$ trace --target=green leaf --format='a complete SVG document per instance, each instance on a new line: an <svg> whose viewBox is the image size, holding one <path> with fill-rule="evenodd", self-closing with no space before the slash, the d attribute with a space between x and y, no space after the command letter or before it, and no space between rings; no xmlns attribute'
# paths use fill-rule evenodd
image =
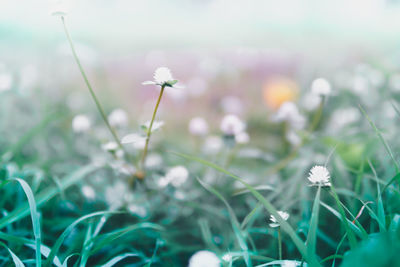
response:
<svg viewBox="0 0 400 267"><path fill-rule="evenodd" d="M307 246L308 254L315 254L316 252L316 242L317 234L316 236L318 225L319 212L320 202L320 196L321 188L319 185L315 198L311 217L310 221L310 225L307 238Z"/></svg>
<svg viewBox="0 0 400 267"><path fill-rule="evenodd" d="M289 236L299 251L309 264L313 266L321 266L318 261L315 254L308 255L306 247L301 239L297 235L293 229L278 213L274 206L266 199L256 190L242 179L219 166L215 164L197 157L175 152L171 152L174 154L183 158L194 161L198 162L204 165L212 168L220 172L225 174L234 179L242 183L245 187L249 189L253 196L261 202L268 212L272 214L277 220L281 227Z"/></svg>

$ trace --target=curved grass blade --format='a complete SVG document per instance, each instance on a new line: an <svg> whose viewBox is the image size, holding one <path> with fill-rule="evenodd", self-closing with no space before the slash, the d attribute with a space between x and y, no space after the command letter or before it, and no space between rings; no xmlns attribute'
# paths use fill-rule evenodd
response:
<svg viewBox="0 0 400 267"><path fill-rule="evenodd" d="M64 178L61 184L61 189L65 190L71 186L81 181L84 177L98 168L98 166L93 165L89 165L72 172L71 174ZM11 223L16 221L26 216L30 213L30 209L28 204L22 206L16 209L0 220L0 229ZM39 193L36 197L36 204L39 208L41 205L60 193L60 189L56 187L51 187Z"/></svg>
<svg viewBox="0 0 400 267"><path fill-rule="evenodd" d="M206 190L210 192L216 196L224 203L228 210L230 217L231 224L240 247L244 253L244 259L247 267L248 266L252 266L251 260L249 256L248 250L249 250L242 232L241 231L240 225L235 214L233 210L229 204L225 199L219 192L209 185L197 178L199 182Z"/></svg>
<svg viewBox="0 0 400 267"><path fill-rule="evenodd" d="M312 213L310 221L310 225L307 238L307 246L308 254L315 254L316 252L316 243L318 223L319 214L320 200L321 187L319 186L316 194L313 206Z"/></svg>
<svg viewBox="0 0 400 267"><path fill-rule="evenodd" d="M253 196L261 202L268 212L272 214L277 220L281 227L289 236L299 251L302 255L307 261L307 262L313 266L321 266L318 261L316 254L308 255L306 247L301 239L297 235L291 226L279 215L277 211L271 203L266 199L256 190L242 179L217 165L211 162L204 160L200 158L180 153L172 152L176 155L186 159L198 162L204 165L212 168L223 173L236 180L242 183L245 187L249 189Z"/></svg>
<svg viewBox="0 0 400 267"><path fill-rule="evenodd" d="M92 218L96 216L100 216L106 214L110 214L115 213L117 212L107 211L102 211L98 212L95 212L81 217L68 226L58 238L52 248L48 258L47 259L44 265L46 267L46 266L50 266L53 259L58 252L58 251L62 244L64 240L69 234L77 224L90 218Z"/></svg>
<svg viewBox="0 0 400 267"><path fill-rule="evenodd" d="M70 259L74 256L78 256L81 254L77 253L74 253L66 257L64 261L63 262L62 267L68 267L68 263L69 259Z"/></svg>
<svg viewBox="0 0 400 267"><path fill-rule="evenodd" d="M384 195L383 194L388 187L393 183L399 180L400 180L400 173L398 173L387 183L386 183L382 190L380 195Z"/></svg>
<svg viewBox="0 0 400 267"><path fill-rule="evenodd" d="M379 221L380 221L379 226L381 232L386 232L385 223L385 213L382 200L380 186L378 181L378 177L375 169L370 161L368 160L369 165L371 169L374 174L376 180L377 188L377 210Z"/></svg>
<svg viewBox="0 0 400 267"><path fill-rule="evenodd" d="M7 247L3 242L0 242L0 245L4 247L9 253L11 256L14 263L16 267L25 267L25 266L21 260L20 261L19 257L14 254L12 250Z"/></svg>
<svg viewBox="0 0 400 267"><path fill-rule="evenodd" d="M136 253L124 253L126 254L122 254L115 257L106 263L100 266L103 267L111 267L118 263L120 261L128 257L140 257L140 255Z"/></svg>

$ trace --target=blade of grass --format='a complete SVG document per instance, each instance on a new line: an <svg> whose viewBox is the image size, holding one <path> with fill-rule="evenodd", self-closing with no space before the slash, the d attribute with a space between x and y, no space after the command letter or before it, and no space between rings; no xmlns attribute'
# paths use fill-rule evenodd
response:
<svg viewBox="0 0 400 267"><path fill-rule="evenodd" d="M386 226L385 219L385 213L382 200L380 186L378 181L378 177L375 169L369 159L368 162L368 163L375 177L377 186L377 209L378 217L381 222L380 224L379 222L380 231L382 232L386 232L385 224Z"/></svg>
<svg viewBox="0 0 400 267"><path fill-rule="evenodd" d="M319 214L320 200L321 187L319 186L316 194L313 206L312 213L310 221L310 225L307 238L307 246L308 254L316 254L316 243L318 223Z"/></svg>
<svg viewBox="0 0 400 267"><path fill-rule="evenodd" d="M19 257L14 254L12 250L7 247L7 245L6 245L2 242L0 242L0 245L4 247L9 253L11 256L14 263L16 267L25 267L25 266L21 260L20 261Z"/></svg>
<svg viewBox="0 0 400 267"><path fill-rule="evenodd" d="M319 264L316 254L308 255L306 247L301 239L297 235L293 229L278 213L274 206L266 199L256 190L242 179L217 165L211 162L204 160L200 158L176 152L171 152L174 154L183 158L200 163L204 165L212 168L223 173L236 180L242 183L245 187L249 189L253 196L261 202L268 212L272 214L277 220L281 227L289 236L299 251L309 264L313 266L322 266Z"/></svg>
<svg viewBox="0 0 400 267"><path fill-rule="evenodd" d="M103 267L111 267L118 263L120 261L128 257L140 257L140 255L136 253L126 253L117 256L113 258L106 263L100 266Z"/></svg>
<svg viewBox="0 0 400 267"><path fill-rule="evenodd" d="M248 250L249 250L246 242L240 227L240 225L235 214L233 210L229 204L225 199L219 192L209 185L197 178L198 182L208 191L215 195L216 196L224 203L228 210L230 217L231 224L240 247L244 253L245 257L244 258L246 265L247 266L252 266L251 260L249 256Z"/></svg>

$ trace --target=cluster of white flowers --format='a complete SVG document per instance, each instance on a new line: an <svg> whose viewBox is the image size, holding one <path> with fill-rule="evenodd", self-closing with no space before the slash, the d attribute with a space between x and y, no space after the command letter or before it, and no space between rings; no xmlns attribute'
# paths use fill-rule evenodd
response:
<svg viewBox="0 0 400 267"><path fill-rule="evenodd" d="M309 185L314 186L331 186L330 178L330 174L327 168L323 166L317 165L313 167L312 167L309 173L308 180L312 183Z"/></svg>
<svg viewBox="0 0 400 267"><path fill-rule="evenodd" d="M217 255L214 253L210 251L205 250L201 250L192 255L190 259L189 258L189 263L188 267L219 267L221 266L221 262Z"/></svg>
<svg viewBox="0 0 400 267"><path fill-rule="evenodd" d="M126 112L124 110L120 109L116 109L112 111L108 117L109 122L111 126L118 127L126 127L128 124L128 116Z"/></svg>
<svg viewBox="0 0 400 267"><path fill-rule="evenodd" d="M221 122L220 127L220 128L224 135L229 136L234 136L236 143L243 144L247 143L251 140L248 134L245 130L246 130L246 124L240 119L236 115L230 114L224 117Z"/></svg>
<svg viewBox="0 0 400 267"><path fill-rule="evenodd" d="M158 180L158 184L160 187L164 187L168 185L168 184L172 184L175 187L179 187L183 185L189 177L189 173L187 169L183 166L178 166L170 168L164 177L162 177Z"/></svg>
<svg viewBox="0 0 400 267"><path fill-rule="evenodd" d="M188 128L189 128L189 132L193 135L198 136L204 136L208 134L209 129L207 121L204 118L200 117L195 117L190 120Z"/></svg>
<svg viewBox="0 0 400 267"><path fill-rule="evenodd" d="M89 118L85 115L78 115L74 117L72 121L72 128L75 133L80 133L87 132L91 127L91 122Z"/></svg>
<svg viewBox="0 0 400 267"><path fill-rule="evenodd" d="M276 216L271 215L270 218L271 223L268 225L271 227L279 227L280 225L276 218L274 217ZM290 216L289 213L282 211L278 211L278 213L285 221L288 220L289 216Z"/></svg>

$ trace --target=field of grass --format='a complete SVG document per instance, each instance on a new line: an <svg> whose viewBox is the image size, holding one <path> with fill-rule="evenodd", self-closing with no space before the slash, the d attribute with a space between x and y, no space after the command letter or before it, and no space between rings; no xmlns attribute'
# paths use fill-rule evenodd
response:
<svg viewBox="0 0 400 267"><path fill-rule="evenodd" d="M117 89L108 86L101 66L91 66L81 58L61 13L57 21L64 30L67 51L53 75L41 75L40 65L36 71L37 79L30 79L33 70L0 64L0 266L178 266L201 267L234 266L400 266L400 168L399 157L400 87L399 66L395 59L369 57L346 62L328 73L293 71L292 75L271 76L262 83L262 60L248 51L239 55L250 58L242 64L222 61L238 55L225 54L219 58L223 68L210 59L200 67L189 64L172 70L161 66L147 73L147 82L129 85L147 93L131 93L123 108L118 105ZM203 80L191 83L185 80L191 67L203 70ZM224 89L219 91L195 89L205 87L203 83ZM239 83L241 90L228 89ZM190 96L182 97L179 92L190 92ZM52 68L42 62L43 71Z"/></svg>

